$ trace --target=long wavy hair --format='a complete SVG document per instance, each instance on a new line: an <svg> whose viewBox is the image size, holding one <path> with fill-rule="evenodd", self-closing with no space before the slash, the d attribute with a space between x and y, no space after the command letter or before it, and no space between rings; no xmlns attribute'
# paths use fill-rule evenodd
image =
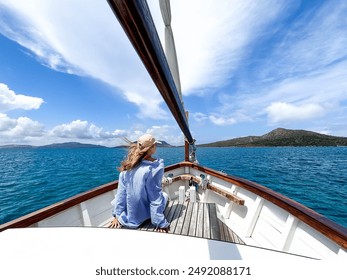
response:
<svg viewBox="0 0 347 280"><path fill-rule="evenodd" d="M154 146L145 147L141 149L140 148L136 143L131 143L129 147L127 157L121 162L121 166L117 168L120 172L133 169L136 165L140 163L140 162L148 153L148 151Z"/></svg>

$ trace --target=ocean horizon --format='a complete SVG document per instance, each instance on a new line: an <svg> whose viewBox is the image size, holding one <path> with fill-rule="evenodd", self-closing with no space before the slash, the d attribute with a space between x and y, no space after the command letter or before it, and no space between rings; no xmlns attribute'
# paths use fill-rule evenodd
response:
<svg viewBox="0 0 347 280"><path fill-rule="evenodd" d="M201 148L196 149L199 164L259 183L300 203L323 215L342 226L347 227L347 147L279 147L257 148ZM0 150L0 224L7 222L77 194L118 179L117 167L126 154L126 149L84 148L42 148L38 149L10 148ZM184 147L175 147L173 148L158 148L156 156L164 159L166 166L174 164L184 159Z"/></svg>

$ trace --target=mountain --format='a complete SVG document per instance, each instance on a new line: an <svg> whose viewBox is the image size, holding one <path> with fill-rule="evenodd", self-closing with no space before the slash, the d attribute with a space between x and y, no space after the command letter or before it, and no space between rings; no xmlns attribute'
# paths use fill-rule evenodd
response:
<svg viewBox="0 0 347 280"><path fill-rule="evenodd" d="M5 149L20 148L35 148L34 146L28 145L16 145L10 144L12 145L6 145L0 146L0 149Z"/></svg>
<svg viewBox="0 0 347 280"><path fill-rule="evenodd" d="M158 142L157 147L166 147L164 148L169 147L175 147L171 145L165 141L161 140L160 139L161 144L159 144Z"/></svg>
<svg viewBox="0 0 347 280"><path fill-rule="evenodd" d="M347 146L347 137L341 137L331 136L309 131L303 130L291 130L282 128L278 128L270 132L261 136L251 136L238 138L222 141L215 142L207 144L198 145L204 147L251 147L294 146Z"/></svg>
<svg viewBox="0 0 347 280"><path fill-rule="evenodd" d="M107 147L99 145L90 144L86 144L77 142L67 142L63 143L57 143L41 146L38 148L107 148Z"/></svg>
<svg viewBox="0 0 347 280"><path fill-rule="evenodd" d="M161 140L158 140L162 143L160 145L158 142L157 147L164 148L165 148L176 147L171 145L165 141ZM126 148L129 146L125 145L120 145L122 146L117 146L114 148ZM137 143L135 142L137 141L133 142L133 143Z"/></svg>
<svg viewBox="0 0 347 280"><path fill-rule="evenodd" d="M0 146L0 149L13 148L23 148L27 149L42 148L109 148L101 145L87 144L76 142L66 142L64 143L55 143L47 145L41 146L21 145L6 145ZM161 140L162 144L157 144L158 147L174 147L166 142ZM117 146L114 148L126 148L129 146L123 145L121 146Z"/></svg>
<svg viewBox="0 0 347 280"><path fill-rule="evenodd" d="M25 148L29 149L40 148L107 148L107 147L99 145L87 144L85 144L77 142L67 142L63 143L57 143L41 146L21 145L8 145L0 146L0 148Z"/></svg>

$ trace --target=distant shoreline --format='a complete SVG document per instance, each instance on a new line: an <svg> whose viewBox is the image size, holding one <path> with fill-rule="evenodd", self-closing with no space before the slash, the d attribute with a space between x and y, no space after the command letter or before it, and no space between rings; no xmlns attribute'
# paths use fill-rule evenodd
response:
<svg viewBox="0 0 347 280"><path fill-rule="evenodd" d="M197 144L196 147L347 147L347 137L342 137L332 136L304 130L291 130L282 128L278 128L268 133L261 136L249 136L220 141L204 144ZM13 148L25 148L29 149L42 148L106 148L110 149L115 148L126 148L129 146L123 145L110 147L99 145L76 142L67 142L63 143L55 143L41 146L23 145L6 145L0 146L0 149ZM162 140L160 140L163 144L156 144L160 148L171 148L184 147L184 145L174 146Z"/></svg>

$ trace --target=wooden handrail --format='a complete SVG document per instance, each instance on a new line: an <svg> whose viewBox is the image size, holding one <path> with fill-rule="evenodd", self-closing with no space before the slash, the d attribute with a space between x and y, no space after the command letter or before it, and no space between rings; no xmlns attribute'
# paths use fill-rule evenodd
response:
<svg viewBox="0 0 347 280"><path fill-rule="evenodd" d="M210 189L215 192L225 197L231 201L239 205L244 205L245 201L246 200L242 199L239 197L218 187L212 184L208 184L208 187L206 188Z"/></svg>

